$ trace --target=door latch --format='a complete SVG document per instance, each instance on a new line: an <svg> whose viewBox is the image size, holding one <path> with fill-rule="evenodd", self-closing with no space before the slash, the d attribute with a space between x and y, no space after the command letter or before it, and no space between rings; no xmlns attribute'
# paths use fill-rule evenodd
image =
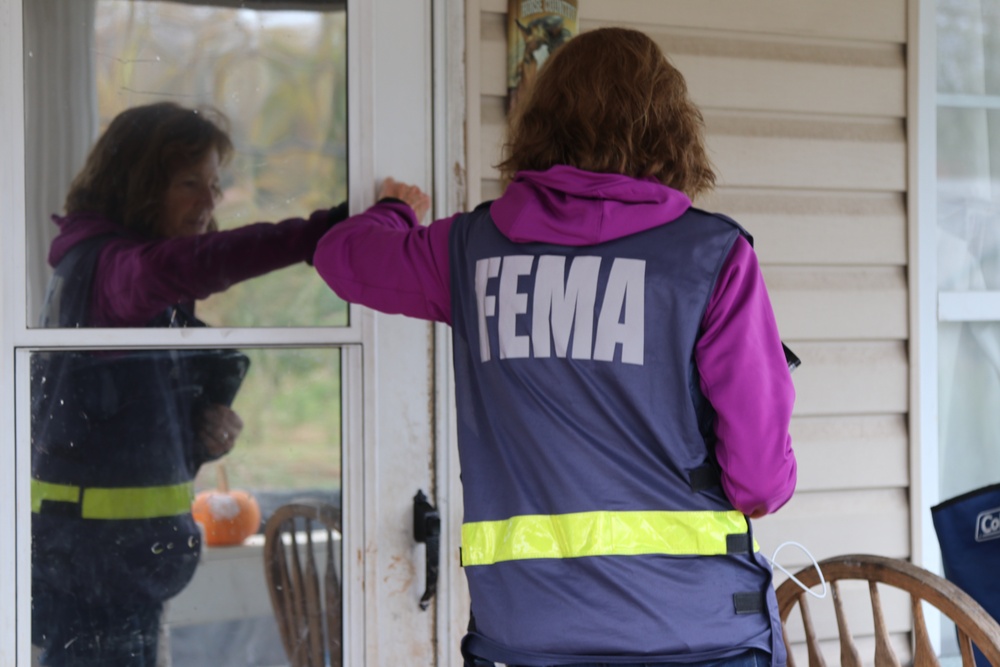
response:
<svg viewBox="0 0 1000 667"><path fill-rule="evenodd" d="M426 544L426 588L419 602L420 610L426 610L435 594L438 580L441 520L438 510L431 505L421 489L414 497L413 531L415 541Z"/></svg>

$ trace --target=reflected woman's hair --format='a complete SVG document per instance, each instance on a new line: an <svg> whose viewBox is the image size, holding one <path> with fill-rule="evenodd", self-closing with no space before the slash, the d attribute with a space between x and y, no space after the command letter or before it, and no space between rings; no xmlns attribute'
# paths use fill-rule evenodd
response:
<svg viewBox="0 0 1000 667"><path fill-rule="evenodd" d="M233 145L229 135L229 121L221 112L211 107L185 108L171 102L159 102L125 110L115 117L91 150L84 166L71 184L65 203L65 213L98 213L146 237L157 237L157 217L161 209L164 193L172 175L179 170L197 164L212 150L216 151L223 165L232 157ZM213 216L209 229L214 231L217 227Z"/></svg>

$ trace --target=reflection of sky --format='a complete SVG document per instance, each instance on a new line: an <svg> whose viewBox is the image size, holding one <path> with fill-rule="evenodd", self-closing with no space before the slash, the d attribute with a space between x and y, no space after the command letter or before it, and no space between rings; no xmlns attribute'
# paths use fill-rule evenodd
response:
<svg viewBox="0 0 1000 667"><path fill-rule="evenodd" d="M237 24L241 29L250 31L283 29L308 30L306 38L311 37L313 32L317 30L321 12L301 10L261 10L242 8L210 7L201 7L193 5L181 5L171 2L150 1L137 3L118 0L99 0L96 15L96 27L98 32L105 26L131 14L148 21L152 24L180 22L178 18L182 16L187 20L183 22L224 21Z"/></svg>
<svg viewBox="0 0 1000 667"><path fill-rule="evenodd" d="M140 2L120 0L98 0L95 13L96 57L108 66L114 66L114 62L144 64L165 61L190 64L212 52L224 52L241 46L253 50L265 35L282 35L301 44L310 44L322 38L325 33L326 18L333 17L343 30L344 11L270 10L230 7L213 7L147 0ZM129 76L143 78L136 70ZM123 41L133 45L124 49Z"/></svg>
<svg viewBox="0 0 1000 667"><path fill-rule="evenodd" d="M304 11L259 11L251 9L239 9L237 10L236 22L243 28L253 31L290 31L301 35L301 39L306 41L315 39L320 31L320 14L316 12Z"/></svg>
<svg viewBox="0 0 1000 667"><path fill-rule="evenodd" d="M314 25L317 21L319 16L316 12L306 11L258 11L250 9L238 9L237 14L238 20L248 26L258 26L265 29L290 27L298 29Z"/></svg>

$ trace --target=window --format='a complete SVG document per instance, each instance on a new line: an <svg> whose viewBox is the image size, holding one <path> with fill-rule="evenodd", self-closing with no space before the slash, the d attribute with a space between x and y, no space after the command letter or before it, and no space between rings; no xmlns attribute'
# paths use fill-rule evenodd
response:
<svg viewBox="0 0 1000 667"><path fill-rule="evenodd" d="M1000 456L994 423L995 406L1000 402L1000 195L1000 67L1000 4L994 0L937 0L937 193L938 357L940 498L947 499L1000 480Z"/></svg>

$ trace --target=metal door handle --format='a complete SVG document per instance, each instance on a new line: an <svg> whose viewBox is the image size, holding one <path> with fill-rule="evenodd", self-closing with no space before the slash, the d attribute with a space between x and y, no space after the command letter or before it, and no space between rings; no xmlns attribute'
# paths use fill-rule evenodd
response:
<svg viewBox="0 0 1000 667"><path fill-rule="evenodd" d="M426 544L426 588L419 602L420 610L426 610L435 594L437 586L439 567L440 533L441 524L439 512L431 505L421 489L414 497L414 506L413 523L414 539L418 542Z"/></svg>

